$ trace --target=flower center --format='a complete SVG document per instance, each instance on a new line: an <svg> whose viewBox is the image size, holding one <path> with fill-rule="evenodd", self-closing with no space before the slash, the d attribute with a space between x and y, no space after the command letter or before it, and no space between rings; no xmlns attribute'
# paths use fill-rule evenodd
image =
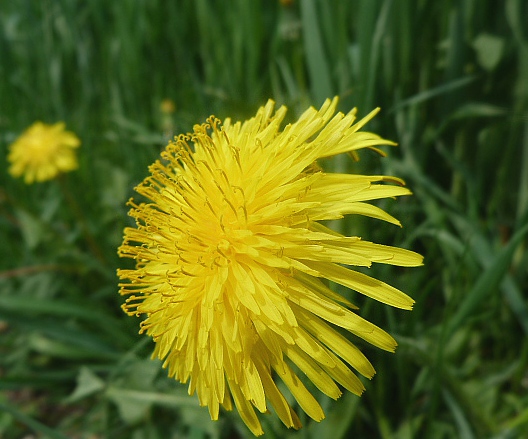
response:
<svg viewBox="0 0 528 439"><path fill-rule="evenodd" d="M44 136L33 136L28 143L28 148L27 152L32 161L36 163L42 163L48 161L49 157L53 156L56 152L58 146L56 141L48 135Z"/></svg>

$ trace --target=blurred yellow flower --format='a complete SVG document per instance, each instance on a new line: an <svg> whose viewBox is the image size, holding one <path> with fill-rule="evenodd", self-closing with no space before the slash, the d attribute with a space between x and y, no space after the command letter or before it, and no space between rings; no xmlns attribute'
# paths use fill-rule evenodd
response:
<svg viewBox="0 0 528 439"><path fill-rule="evenodd" d="M72 171L78 167L77 160L74 149L80 146L80 141L74 133L65 130L65 125L62 121L53 125L48 125L41 122L36 122L31 126L10 146L8 160L11 164L9 172L12 176L17 177L24 175L24 181L28 184L53 179L60 173Z"/></svg>
<svg viewBox="0 0 528 439"><path fill-rule="evenodd" d="M201 406L208 406L212 420L218 419L220 405L229 410L234 402L244 422L256 436L264 433L254 409L267 413L269 403L286 427L300 428L301 422L273 377L281 379L302 409L317 422L325 418L322 408L294 371L299 369L321 392L335 399L341 395L340 386L360 396L365 387L351 369L371 379L376 370L359 349L335 328L339 327L380 348L394 352L397 343L390 335L352 311L357 307L327 286L327 279L397 308L411 309L413 300L398 289L345 266L369 267L374 262L404 266L421 266L422 256L408 250L371 243L355 236L342 236L320 222L338 219L347 214L365 215L398 224L398 220L365 201L411 194L396 177L325 173L316 164L316 159L394 143L361 129L379 110L375 110L355 124L355 112L335 114L337 99L326 101L319 111L310 107L296 122L279 129L287 110L284 106L275 112L272 100L259 109L255 117L242 123L210 117L205 125L195 125L193 133L177 137L150 168L150 174L136 189L148 202L128 201L137 226L126 228L119 255L136 260L136 269L119 269L120 293L129 296L122 308L130 315L146 315L140 326L157 343L152 357L162 358L170 376L184 383L189 382L188 394L197 393Z"/></svg>
<svg viewBox="0 0 528 439"><path fill-rule="evenodd" d="M175 112L176 108L174 101L170 99L166 98L160 103L160 109L163 114L171 114Z"/></svg>

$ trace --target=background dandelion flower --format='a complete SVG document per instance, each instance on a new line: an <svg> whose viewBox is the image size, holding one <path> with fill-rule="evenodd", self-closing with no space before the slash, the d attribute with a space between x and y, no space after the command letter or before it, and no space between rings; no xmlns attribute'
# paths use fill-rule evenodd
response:
<svg viewBox="0 0 528 439"><path fill-rule="evenodd" d="M48 125L41 122L34 122L10 147L8 160L11 164L8 172L15 177L24 176L25 183L41 182L55 178L59 174L77 169L78 165L74 150L79 147L81 142L75 134L65 130L65 125L62 121L53 125Z"/></svg>
<svg viewBox="0 0 528 439"><path fill-rule="evenodd" d="M327 279L397 308L411 309L413 300L398 289L345 266L369 266L374 262L404 266L419 266L423 257L408 250L371 243L354 236L344 236L324 226L321 221L338 219L348 214L360 214L398 224L397 219L365 201L411 194L395 177L325 173L315 165L317 159L393 143L377 135L359 130L376 114L377 110L355 123L355 112L335 114L337 99L326 101L320 109L308 108L296 122L279 129L287 110L283 106L274 113L272 100L259 109L255 117L243 123L209 118L207 124L194 126L194 133L177 137L150 168L151 174L135 190L150 201L143 203L129 202L136 228L126 228L119 255L137 260L135 269L119 269L121 294L129 296L123 307L129 315L146 316L140 327L157 342L153 356L162 358L170 376L184 383L189 382L189 394L197 393L201 405L208 406L212 419L218 419L220 405L231 410L233 401L245 423L256 436L264 433L254 409L266 413L269 404L287 427L300 428L300 420L273 379L282 380L302 409L317 422L325 418L322 408L295 373L293 364L323 393L336 400L342 393L338 385L360 396L365 388L352 369L369 379L376 371L358 348L335 328L340 327L379 348L394 352L397 343L390 335L352 311L356 306L327 287L323 281Z"/></svg>

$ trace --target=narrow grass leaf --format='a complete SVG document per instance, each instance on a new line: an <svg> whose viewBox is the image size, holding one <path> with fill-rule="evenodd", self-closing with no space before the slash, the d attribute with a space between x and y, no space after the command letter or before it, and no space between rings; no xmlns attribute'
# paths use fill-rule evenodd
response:
<svg viewBox="0 0 528 439"><path fill-rule="evenodd" d="M310 427L310 432L309 437L315 439L341 439L345 438L348 430L356 417L359 406L360 398L355 395L350 393L345 393L338 404L329 411L326 411L326 423L312 423ZM328 424L332 426L332 428L328 428Z"/></svg>
<svg viewBox="0 0 528 439"><path fill-rule="evenodd" d="M522 155L520 161L521 166L520 173L520 182L518 190L517 217L517 221L519 222L523 216L528 216L528 121L524 123L524 133L522 143Z"/></svg>
<svg viewBox="0 0 528 439"><path fill-rule="evenodd" d="M121 329L119 322L116 318L108 313L102 313L100 309L96 309L86 305L80 305L63 300L33 298L29 300L25 297L2 296L0 299L0 313L3 311L21 314L29 317L35 315L46 315L65 318L77 318L97 324L99 328L103 329L111 335L113 340L119 340L124 344L128 345L133 343L133 338Z"/></svg>
<svg viewBox="0 0 528 439"><path fill-rule="evenodd" d="M301 0L301 7L303 36L311 85L311 89L315 104L319 105L327 98L334 95L333 90L329 66L325 51L321 33L319 27L317 10L314 0Z"/></svg>
<svg viewBox="0 0 528 439"><path fill-rule="evenodd" d="M458 428L459 436L460 438L469 439L474 439L475 436L471 428L470 423L468 419L466 419L465 412L458 404L451 394L445 389L442 393L447 405L451 411L453 415L456 424Z"/></svg>
<svg viewBox="0 0 528 439"><path fill-rule="evenodd" d="M528 431L528 407L523 410L517 415L511 419L510 419L506 425L507 429L515 431L515 430L521 428L519 427L524 427L524 431Z"/></svg>
<svg viewBox="0 0 528 439"><path fill-rule="evenodd" d="M439 86L427 89L427 90L402 101L390 109L390 113L408 106L419 104L434 98L466 87L476 80L476 77L472 76L468 76L453 80Z"/></svg>
<svg viewBox="0 0 528 439"><path fill-rule="evenodd" d="M493 263L482 275L471 290L467 294L465 299L447 325L446 334L447 338L456 331L484 300L496 290L506 274L511 262L514 253L517 247L528 231L528 223L518 231L512 238L506 247L503 248L496 257Z"/></svg>
<svg viewBox="0 0 528 439"><path fill-rule="evenodd" d="M0 410L10 414L12 416L19 422L32 430L36 433L42 434L44 438L55 439L69 439L68 437L57 431L45 425L31 417L23 413L13 406L4 402L0 402Z"/></svg>
<svg viewBox="0 0 528 439"><path fill-rule="evenodd" d="M485 271L489 270L496 259L495 253L487 239L483 234L476 232L477 228L471 223L461 216L457 215L451 215L450 218L459 232L459 236L471 236L470 244L475 258L480 264ZM511 310L516 316L525 333L528 335L528 307L525 302L523 293L510 274L506 272L500 286L506 300L509 305ZM524 217L520 220L519 224L528 224L528 210Z"/></svg>
<svg viewBox="0 0 528 439"><path fill-rule="evenodd" d="M507 111L505 108L483 102L470 102L460 107L452 114L451 119L460 119L480 117L493 117L504 116Z"/></svg>

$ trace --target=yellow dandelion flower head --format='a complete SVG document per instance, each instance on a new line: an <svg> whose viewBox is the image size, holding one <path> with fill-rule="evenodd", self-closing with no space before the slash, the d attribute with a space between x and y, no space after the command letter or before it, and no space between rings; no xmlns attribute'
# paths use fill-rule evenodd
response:
<svg viewBox="0 0 528 439"><path fill-rule="evenodd" d="M15 177L24 176L25 183L41 182L55 178L59 174L77 169L78 165L74 149L79 147L81 142L75 134L65 130L65 124L61 122L52 125L48 125L41 122L34 122L9 148L8 160L11 164L8 172Z"/></svg>
<svg viewBox="0 0 528 439"><path fill-rule="evenodd" d="M397 344L390 335L352 311L357 307L327 286L326 279L390 305L410 310L414 300L397 289L346 266L368 267L374 262L406 266L420 266L423 257L408 250L371 243L354 236L344 236L324 226L321 221L338 219L348 214L364 215L399 224L395 218L365 201L411 194L399 178L327 173L314 165L319 158L394 143L360 129L377 113L377 109L355 123L355 110L346 114L336 113L337 98L326 101L320 109L311 108L281 130L287 108L281 107L275 113L272 100L259 109L255 117L242 123L210 117L206 124L194 126L194 133L177 137L150 168L150 175L135 189L149 202L129 202L136 227L126 228L119 256L136 259L136 269L119 269L121 294L129 296L122 308L130 315L145 316L140 328L156 342L153 356L163 360L170 376L184 383L189 382L189 394L197 393L201 405L208 406L212 420L218 419L220 405L230 411L234 403L245 423L256 436L263 433L255 408L266 413L270 405L287 427L299 428L301 423L276 381L281 379L301 407L314 421L324 419L323 409L295 372L300 370L323 393L335 399L341 395L340 386L360 396L365 387L353 371L370 378L376 371L361 351L336 328L340 327L378 347L392 352Z"/></svg>
<svg viewBox="0 0 528 439"><path fill-rule="evenodd" d="M176 110L176 106L173 100L166 98L161 101L160 106L160 111L164 114L171 114L175 112Z"/></svg>

